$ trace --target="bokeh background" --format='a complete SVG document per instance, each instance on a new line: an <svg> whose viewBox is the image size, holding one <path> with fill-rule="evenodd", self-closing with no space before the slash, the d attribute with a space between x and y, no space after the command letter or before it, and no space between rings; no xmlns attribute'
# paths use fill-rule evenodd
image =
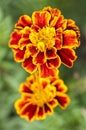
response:
<svg viewBox="0 0 86 130"><path fill-rule="evenodd" d="M86 0L0 0L0 130L86 130ZM18 89L21 82L26 80L25 79L28 75L28 73L23 70L20 64L16 63L13 59L13 54L10 48L8 48L8 43L10 36L10 34L13 30L14 25L17 21L20 15L27 14L31 16L31 15L33 11L42 9L45 5L46 6L56 7L60 9L65 17L66 18L71 18L77 22L75 23L79 26L81 33L81 45L77 50L78 59L76 61L72 69L70 69L62 65L60 69L60 76L63 78L69 89L68 93L71 98L71 102L67 109L65 110L61 110L58 106L55 110L55 113L51 116L47 116L46 120L40 121L35 121L30 123L23 119L18 116L14 108L14 103L16 99L20 97L20 94L18 93Z"/></svg>

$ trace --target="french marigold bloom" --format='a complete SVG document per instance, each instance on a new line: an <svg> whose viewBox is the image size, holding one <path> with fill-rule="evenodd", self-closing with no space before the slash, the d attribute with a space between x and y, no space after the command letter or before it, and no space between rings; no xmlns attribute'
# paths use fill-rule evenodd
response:
<svg viewBox="0 0 86 130"><path fill-rule="evenodd" d="M40 73L41 76L44 77L53 76L55 73L55 71L61 64L62 63L67 66L70 67L74 66L73 65L74 60L75 61L77 57L75 51L76 48L79 47L80 43L80 32L78 27L76 26L74 21L70 19L65 19L60 10L56 8L46 7L42 10L33 12L32 17L25 15L21 16L18 21L15 25L15 28L11 35L11 37L9 43L9 47L12 48L12 49L14 53L14 59L18 62L22 62L22 66L27 72L32 73L39 69ZM44 74L44 71L49 72L49 73Z"/></svg>
<svg viewBox="0 0 86 130"><path fill-rule="evenodd" d="M25 82L21 83L19 90L19 91L21 94L21 98L16 101L14 105L18 115L23 118L27 119L28 121L39 120L45 119L47 115L52 115L54 110L53 110L56 106L60 106L63 109L65 109L68 105L70 101L70 99L67 94L65 94L67 90L67 88L63 81L63 80L58 77L42 78L39 77L38 73L33 75L32 75L27 78L27 82Z"/></svg>

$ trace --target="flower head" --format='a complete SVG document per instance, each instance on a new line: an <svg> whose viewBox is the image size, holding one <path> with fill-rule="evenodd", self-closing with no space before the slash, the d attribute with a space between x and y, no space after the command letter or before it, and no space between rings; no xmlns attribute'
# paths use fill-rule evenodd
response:
<svg viewBox="0 0 86 130"><path fill-rule="evenodd" d="M65 93L67 90L67 88L63 81L63 80L58 77L48 78L40 78L37 72L36 74L32 75L27 78L27 82L23 82L20 86L19 90L21 94L21 98L16 101L15 104L15 108L17 112L21 117L26 119L30 121L33 121L35 119L39 120L41 119L45 119L47 114L51 115L53 113L53 109L57 106L59 106L63 109L65 109L69 103L70 101L69 97Z"/></svg>
<svg viewBox="0 0 86 130"><path fill-rule="evenodd" d="M62 15L60 10L56 8L52 9L51 7L47 7L42 10L33 12L32 17L27 16L29 15L24 15L20 17L18 21L15 25L15 28L11 36L9 43L9 47L12 48L12 49L14 53L14 59L18 62L22 62L22 66L27 72L32 73L36 71L37 69L40 71L40 75L43 77L54 76L57 68L61 65L61 63L65 64L66 66L71 67L73 66L73 62L75 61L77 57L75 53L75 49L80 46L80 32L78 27L76 26L74 21L70 19L64 19L64 16Z"/></svg>

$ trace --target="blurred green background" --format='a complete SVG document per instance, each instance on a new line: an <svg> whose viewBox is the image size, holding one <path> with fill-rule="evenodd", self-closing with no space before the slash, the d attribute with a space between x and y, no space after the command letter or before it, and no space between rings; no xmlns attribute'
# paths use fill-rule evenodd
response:
<svg viewBox="0 0 86 130"><path fill-rule="evenodd" d="M0 130L86 130L86 0L12 0L0 0ZM46 120L42 121L35 121L31 123L28 122L17 115L14 108L14 103L16 99L20 97L20 95L18 92L19 84L23 81L25 81L25 77L29 75L22 69L20 64L16 63L13 59L13 54L10 48L8 48L8 42L10 37L10 33L12 32L14 25L17 21L20 15L26 14L31 15L33 11L42 9L45 5L46 6L56 7L60 9L65 17L66 18L71 18L76 21L76 23L79 27L81 31L81 45L77 50L78 59L76 61L72 69L70 69L62 65L60 69L60 75L64 80L64 82L68 85L69 89L68 93L71 98L71 102L67 109L65 110L61 110L58 106L55 110L55 114L51 116L47 116Z"/></svg>

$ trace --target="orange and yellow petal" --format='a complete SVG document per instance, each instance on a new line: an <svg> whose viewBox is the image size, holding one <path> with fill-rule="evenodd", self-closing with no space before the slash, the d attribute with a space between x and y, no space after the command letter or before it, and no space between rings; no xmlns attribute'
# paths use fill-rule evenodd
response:
<svg viewBox="0 0 86 130"><path fill-rule="evenodd" d="M52 8L50 6L43 8L44 11L48 11L51 15L53 19L56 15L58 18L61 14L61 11L60 10L56 8Z"/></svg>
<svg viewBox="0 0 86 130"><path fill-rule="evenodd" d="M56 29L61 28L63 29L61 30L65 30L67 27L67 20L66 18L65 20L63 15L60 15L56 22L55 27Z"/></svg>
<svg viewBox="0 0 86 130"><path fill-rule="evenodd" d="M53 69L54 68L59 68L60 64L61 66L61 61L58 55L56 58L47 60L47 65L48 67Z"/></svg>
<svg viewBox="0 0 86 130"><path fill-rule="evenodd" d="M22 62L22 66L26 71L30 73L34 73L35 72L37 68L36 65L34 65L32 61L32 57L30 55L30 57L26 59Z"/></svg>
<svg viewBox="0 0 86 130"><path fill-rule="evenodd" d="M73 19L68 19L67 22L67 29L70 30L74 30L76 32L77 36L77 40L79 41L79 46L80 44L80 31L78 26L76 24L75 26L75 21L71 20Z"/></svg>
<svg viewBox="0 0 86 130"><path fill-rule="evenodd" d="M55 45L54 45L57 50L61 49L63 44L63 39L62 32L62 28L58 28L56 31L55 41Z"/></svg>
<svg viewBox="0 0 86 130"><path fill-rule="evenodd" d="M58 18L61 14L61 11L59 9L55 8L51 10L51 15L53 19L56 15Z"/></svg>
<svg viewBox="0 0 86 130"><path fill-rule="evenodd" d="M73 26L75 23L75 21L71 19L68 19L67 22L68 27Z"/></svg>
<svg viewBox="0 0 86 130"><path fill-rule="evenodd" d="M64 93L65 92L68 90L67 86L65 85L62 79L59 78L53 82L53 83L51 84L55 86L57 91L60 92Z"/></svg>
<svg viewBox="0 0 86 130"><path fill-rule="evenodd" d="M30 86L32 85L25 83L21 83L19 90L20 93L24 92L25 93L30 93L30 94L34 92L30 89Z"/></svg>
<svg viewBox="0 0 86 130"><path fill-rule="evenodd" d="M64 109L69 105L70 101L70 100L69 96L63 93L57 92L57 94L55 98L57 99L59 106L63 109Z"/></svg>
<svg viewBox="0 0 86 130"><path fill-rule="evenodd" d="M51 17L50 13L49 13L46 11L37 11L32 14L32 19L33 25L36 25L40 27L41 28L48 26L49 26L49 22Z"/></svg>
<svg viewBox="0 0 86 130"><path fill-rule="evenodd" d="M44 110L46 114L52 114L53 112L52 106L51 106L48 104L44 104Z"/></svg>
<svg viewBox="0 0 86 130"><path fill-rule="evenodd" d="M21 50L25 47L30 43L30 40L28 39L21 38L19 42L19 47Z"/></svg>
<svg viewBox="0 0 86 130"><path fill-rule="evenodd" d="M48 78L47 77L45 81L45 79L43 80L42 78L41 84L43 89L45 89L46 86L47 88L47 86L50 82Z"/></svg>
<svg viewBox="0 0 86 130"><path fill-rule="evenodd" d="M52 77L56 75L57 71L56 68L52 68L54 69L48 67L47 64L43 64L39 66L39 68L40 76L44 78L52 76Z"/></svg>
<svg viewBox="0 0 86 130"><path fill-rule="evenodd" d="M21 117L26 119L31 122L32 121L35 119L40 120L41 119L45 119L47 114L52 114L53 112L52 106L51 108L49 105L50 104L45 104L41 107L40 105L40 107L32 103L28 103L28 101L25 101L21 99L20 99L16 101L15 104L15 108L17 112L20 116Z"/></svg>
<svg viewBox="0 0 86 130"><path fill-rule="evenodd" d="M58 9L56 8L46 7L42 10L47 11L51 14L50 25L51 27L55 27L56 24L61 14L61 11Z"/></svg>
<svg viewBox="0 0 86 130"><path fill-rule="evenodd" d="M22 31L22 38L29 39L29 36L31 32L31 27L25 26L23 30Z"/></svg>
<svg viewBox="0 0 86 130"><path fill-rule="evenodd" d="M57 53L61 59L62 63L67 66L70 67L74 66L73 65L74 60L75 61L77 57L74 50L72 49L66 48L62 48L62 49L57 51Z"/></svg>
<svg viewBox="0 0 86 130"><path fill-rule="evenodd" d="M52 10L53 9L49 6L46 7L45 8L44 6L43 11L48 11L50 14Z"/></svg>
<svg viewBox="0 0 86 130"><path fill-rule="evenodd" d="M63 33L63 47L74 48L78 47L79 46L79 42L78 41L76 32L73 30L65 30Z"/></svg>
<svg viewBox="0 0 86 130"><path fill-rule="evenodd" d="M46 49L46 58L49 59L53 59L57 56L56 53L56 49L54 48L50 49Z"/></svg>
<svg viewBox="0 0 86 130"><path fill-rule="evenodd" d="M28 102L26 103L30 103L33 95L31 94L33 93L23 92L21 91L21 87L19 90L20 94L21 92L22 100L24 100Z"/></svg>
<svg viewBox="0 0 86 130"><path fill-rule="evenodd" d="M31 29L35 31L36 32L38 32L40 28L41 27L39 27L36 25L31 25Z"/></svg>
<svg viewBox="0 0 86 130"><path fill-rule="evenodd" d="M26 78L28 84L33 84L34 82L34 75L30 75L30 76Z"/></svg>
<svg viewBox="0 0 86 130"><path fill-rule="evenodd" d="M39 51L35 48L37 47L31 44L29 44L26 48L26 55L29 53L32 57L36 56L38 52Z"/></svg>
<svg viewBox="0 0 86 130"><path fill-rule="evenodd" d="M27 100L23 100L22 97L16 101L14 105L15 108L18 114L20 114L22 109L28 102Z"/></svg>
<svg viewBox="0 0 86 130"><path fill-rule="evenodd" d="M62 27L62 25L64 21L64 16L62 14L58 19L55 26L58 30L59 27Z"/></svg>
<svg viewBox="0 0 86 130"><path fill-rule="evenodd" d="M19 43L18 45L20 38L21 40L21 33L17 31L14 31L13 33L12 31L11 38L9 41L9 47L11 48L15 48L15 49L19 48Z"/></svg>
<svg viewBox="0 0 86 130"><path fill-rule="evenodd" d="M42 65L43 64L44 64L46 59L45 58L44 52L40 52L35 56L37 57L33 57L33 63L37 65L38 64Z"/></svg>
<svg viewBox="0 0 86 130"><path fill-rule="evenodd" d="M32 104L28 104L23 110L21 114L21 116L27 116L27 120L32 121L35 119L37 110L37 105Z"/></svg>
<svg viewBox="0 0 86 130"><path fill-rule="evenodd" d="M39 106L41 107L38 107L37 114L36 115L36 119L38 120L47 118L46 117L46 115L44 109L44 105L43 107Z"/></svg>
<svg viewBox="0 0 86 130"><path fill-rule="evenodd" d="M20 29L24 28L25 26L29 26L29 28L32 24L31 18L27 15L24 15L20 17L17 24L16 23L15 28Z"/></svg>
<svg viewBox="0 0 86 130"><path fill-rule="evenodd" d="M24 47L23 50L17 49L13 49L14 54L14 58L16 62L23 62L24 60L25 49L26 50Z"/></svg>
<svg viewBox="0 0 86 130"><path fill-rule="evenodd" d="M20 102L18 101L15 102L15 109L16 109L18 114L23 118L27 119L29 121L33 121L36 115L37 107L38 106L31 103L30 104L27 100L26 104L25 101L20 99ZM21 106L21 107L20 108L20 106Z"/></svg>
<svg viewBox="0 0 86 130"><path fill-rule="evenodd" d="M50 102L47 102L51 105L50 106L54 108L55 107L58 105L58 101L55 99L51 100Z"/></svg>

